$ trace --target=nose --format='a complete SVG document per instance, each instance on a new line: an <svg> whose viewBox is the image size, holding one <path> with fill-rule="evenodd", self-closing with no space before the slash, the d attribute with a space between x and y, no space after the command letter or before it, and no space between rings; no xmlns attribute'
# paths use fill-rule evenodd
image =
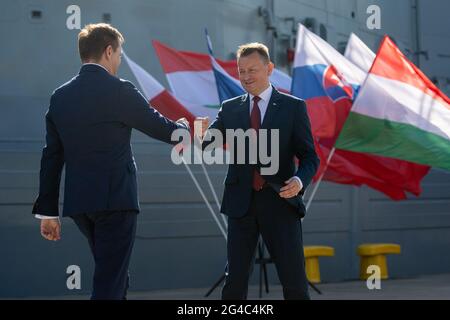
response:
<svg viewBox="0 0 450 320"><path fill-rule="evenodd" d="M249 74L244 74L243 78L244 82L246 82L250 80L250 78Z"/></svg>

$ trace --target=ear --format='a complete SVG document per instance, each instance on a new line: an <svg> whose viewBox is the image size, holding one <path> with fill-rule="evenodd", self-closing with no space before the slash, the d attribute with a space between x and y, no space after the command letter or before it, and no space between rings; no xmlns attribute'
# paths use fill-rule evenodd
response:
<svg viewBox="0 0 450 320"><path fill-rule="evenodd" d="M273 62L269 62L268 67L268 75L270 76L272 73L274 68L274 64Z"/></svg>
<svg viewBox="0 0 450 320"><path fill-rule="evenodd" d="M113 52L113 49L111 45L108 45L105 50L106 55L108 59L112 56Z"/></svg>

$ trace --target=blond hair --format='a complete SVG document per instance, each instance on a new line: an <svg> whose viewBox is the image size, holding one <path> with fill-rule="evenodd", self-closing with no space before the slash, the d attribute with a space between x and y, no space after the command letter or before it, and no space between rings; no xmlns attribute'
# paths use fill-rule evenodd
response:
<svg viewBox="0 0 450 320"><path fill-rule="evenodd" d="M245 44L239 46L237 51L236 53L237 59L250 55L256 51L265 63L269 63L270 59L269 50L267 46L261 43L257 42L254 42Z"/></svg>
<svg viewBox="0 0 450 320"><path fill-rule="evenodd" d="M115 52L124 41L124 38L120 32L109 24L103 23L98 23L96 24L88 24L79 32L78 37L78 46L80 57L83 62L90 59L99 60L105 50L110 44Z"/></svg>

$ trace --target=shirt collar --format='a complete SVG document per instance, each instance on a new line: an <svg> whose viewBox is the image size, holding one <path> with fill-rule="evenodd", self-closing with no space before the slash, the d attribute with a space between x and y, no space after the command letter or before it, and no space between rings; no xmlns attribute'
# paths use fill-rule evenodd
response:
<svg viewBox="0 0 450 320"><path fill-rule="evenodd" d="M94 65L98 66L102 68L109 73L109 72L103 65L95 63L85 63L83 64L82 65L82 66L89 65Z"/></svg>
<svg viewBox="0 0 450 320"><path fill-rule="evenodd" d="M263 101L268 102L270 100L272 93L273 89L271 84L269 82L269 85L267 89L266 89L258 95ZM253 95L249 93L250 100L253 101L254 96Z"/></svg>

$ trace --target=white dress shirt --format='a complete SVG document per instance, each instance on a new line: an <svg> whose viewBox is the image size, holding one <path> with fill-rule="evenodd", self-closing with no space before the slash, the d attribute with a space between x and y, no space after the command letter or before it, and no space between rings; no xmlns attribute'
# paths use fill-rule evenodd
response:
<svg viewBox="0 0 450 320"><path fill-rule="evenodd" d="M270 99L272 95L273 89L271 84L269 84L268 88L267 88L262 92L258 95L261 101L257 102L257 103L260 110L261 118L261 123L262 125L267 110ZM254 95L253 95L249 93L250 101L250 106L249 111L251 116L251 110L252 112L254 102L253 101ZM296 176L292 177L297 180L300 186L300 191L303 187L303 184L300 178Z"/></svg>
<svg viewBox="0 0 450 320"><path fill-rule="evenodd" d="M261 118L261 123L262 123L267 110L270 99L271 98L273 89L271 84L269 84L269 87L259 94L260 101L257 103L260 110ZM250 101L250 106L249 111L251 116L251 110L252 112L254 102L253 101L254 95L253 95L249 93Z"/></svg>

